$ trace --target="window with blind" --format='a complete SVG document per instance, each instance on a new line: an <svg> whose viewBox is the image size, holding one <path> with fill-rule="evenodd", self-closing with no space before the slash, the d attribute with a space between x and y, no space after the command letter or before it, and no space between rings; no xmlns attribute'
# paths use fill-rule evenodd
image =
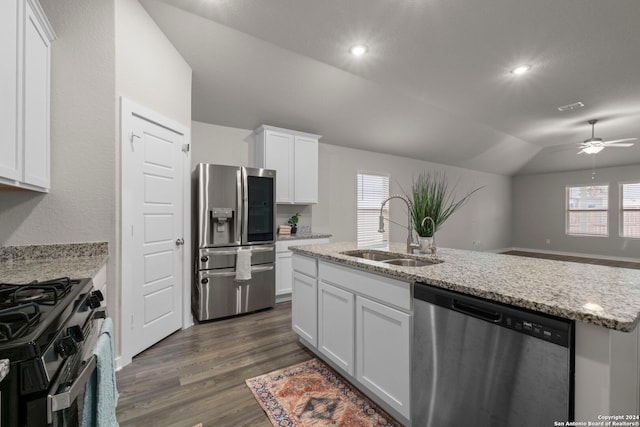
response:
<svg viewBox="0 0 640 427"><path fill-rule="evenodd" d="M566 233L569 235L592 236L608 236L608 185L595 185L593 186L567 187L566 192L567 206Z"/></svg>
<svg viewBox="0 0 640 427"><path fill-rule="evenodd" d="M357 241L359 247L380 245L384 242L389 240L388 227L385 227L385 233L378 233L380 209L382 202L389 197L389 176L358 173L357 176ZM384 218L389 218L389 204L387 203L383 211Z"/></svg>
<svg viewBox="0 0 640 427"><path fill-rule="evenodd" d="M621 236L623 237L640 238L640 183L631 183L627 184L621 184Z"/></svg>

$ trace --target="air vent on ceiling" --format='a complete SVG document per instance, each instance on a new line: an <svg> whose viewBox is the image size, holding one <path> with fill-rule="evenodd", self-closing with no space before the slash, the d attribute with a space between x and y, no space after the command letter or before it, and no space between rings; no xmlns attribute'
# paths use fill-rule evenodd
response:
<svg viewBox="0 0 640 427"><path fill-rule="evenodd" d="M585 104L581 102L576 102L574 103L562 106L557 108L557 110L561 112L573 110L577 109L582 108L586 105Z"/></svg>

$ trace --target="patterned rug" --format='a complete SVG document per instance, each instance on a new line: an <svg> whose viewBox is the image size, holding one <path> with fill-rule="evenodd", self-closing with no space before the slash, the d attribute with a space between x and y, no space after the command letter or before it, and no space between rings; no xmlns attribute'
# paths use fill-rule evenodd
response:
<svg viewBox="0 0 640 427"><path fill-rule="evenodd" d="M327 366L315 358L311 360L250 379L244 380L268 416L273 425L277 427L340 427L344 426L371 427L383 426L401 427L402 425L395 420Z"/></svg>

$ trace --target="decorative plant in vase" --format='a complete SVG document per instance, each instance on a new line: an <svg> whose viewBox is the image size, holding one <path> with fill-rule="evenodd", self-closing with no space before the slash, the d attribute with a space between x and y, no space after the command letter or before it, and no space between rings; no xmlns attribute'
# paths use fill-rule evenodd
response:
<svg viewBox="0 0 640 427"><path fill-rule="evenodd" d="M291 232L292 234L296 234L297 232L297 224L299 220L299 213L294 214L296 215L291 216L288 220L288 225L292 226L291 227Z"/></svg>
<svg viewBox="0 0 640 427"><path fill-rule="evenodd" d="M475 189L456 201L455 196L455 187L450 191L446 174L437 172L424 171L413 181L411 194L406 196L411 200L411 215L413 226L421 240L421 247L424 251L427 247L435 254L435 243L433 239L435 233L449 217L469 200L472 194L484 187L480 187Z"/></svg>

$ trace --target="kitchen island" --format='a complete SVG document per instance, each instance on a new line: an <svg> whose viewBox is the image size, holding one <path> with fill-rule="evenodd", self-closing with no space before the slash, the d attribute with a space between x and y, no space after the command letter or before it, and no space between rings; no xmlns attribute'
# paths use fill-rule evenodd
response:
<svg viewBox="0 0 640 427"><path fill-rule="evenodd" d="M292 247L294 254L294 283L297 275L308 282L313 276L304 274L306 260L317 262L319 273L315 273L319 286L336 285L334 280L325 281L318 279L324 271L341 269L344 274L352 274L351 279L337 284L334 295L344 291L367 303L380 303L400 314L408 316L408 330L410 330L412 310L412 283L419 282L465 294L575 321L575 420L599 421L603 415L637 415L640 411L640 372L638 319L640 314L640 271L634 270L442 248L437 251L437 262L421 267L410 267L387 264L346 254L357 250L356 243L334 243L330 244ZM394 415L407 416L406 401L394 409L393 402L399 400L397 394L384 401L385 393L379 393L383 402L390 406ZM390 286L350 288L350 283L357 283L359 276L364 284L376 280L389 281ZM405 254L405 244L391 244L388 250L400 254L405 258L426 259L430 258ZM405 360L411 349L396 348L393 355L401 354L400 360ZM296 328L296 288L294 284L294 331ZM309 346L309 338L298 330L303 342ZM394 345L402 345L401 335L396 334ZM321 357L332 352L316 350ZM303 266L302 272L296 271L296 264ZM329 362L346 371L329 357ZM356 374L354 378L357 385L362 385ZM319 338L323 326L317 325ZM356 338L356 344L361 345L363 340ZM322 294L318 289L318 306ZM391 294L385 293L390 289L395 289ZM365 391L372 390L364 384ZM357 361L354 371L359 370ZM308 316L312 315L307 306Z"/></svg>

